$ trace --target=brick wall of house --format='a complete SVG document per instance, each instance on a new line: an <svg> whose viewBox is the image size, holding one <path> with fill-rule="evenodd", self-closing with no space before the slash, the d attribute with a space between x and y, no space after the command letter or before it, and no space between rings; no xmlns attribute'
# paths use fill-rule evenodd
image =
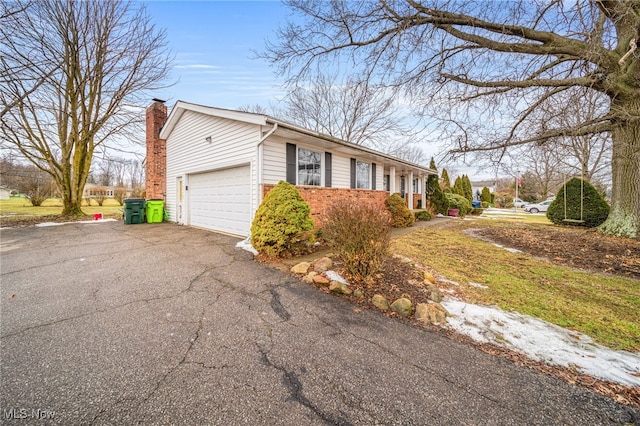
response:
<svg viewBox="0 0 640 426"><path fill-rule="evenodd" d="M319 227L322 221L324 210L334 202L340 200L348 200L359 203L367 202L377 204L384 207L384 203L390 194L386 191L338 188L331 188L312 186L296 186L302 197L309 205L311 210L311 215L316 226ZM263 197L276 185L264 184L262 188Z"/></svg>
<svg viewBox="0 0 640 426"><path fill-rule="evenodd" d="M420 202L420 207L418 207L419 201L423 200L422 199L422 194L415 194L414 192L413 197L413 209L424 208L424 203Z"/></svg>
<svg viewBox="0 0 640 426"><path fill-rule="evenodd" d="M167 119L167 106L162 102L156 101L146 109L146 183L145 187L147 199L160 199L164 200L166 195L166 141L159 138L159 133Z"/></svg>

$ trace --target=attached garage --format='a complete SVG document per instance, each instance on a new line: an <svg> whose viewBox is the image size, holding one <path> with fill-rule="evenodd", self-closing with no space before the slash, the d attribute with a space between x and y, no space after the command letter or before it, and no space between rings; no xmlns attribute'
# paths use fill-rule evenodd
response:
<svg viewBox="0 0 640 426"><path fill-rule="evenodd" d="M249 234L251 219L251 198L250 166L243 166L189 175L188 182L188 209L189 225L231 234L244 236Z"/></svg>
<svg viewBox="0 0 640 426"><path fill-rule="evenodd" d="M412 196L417 195L423 200L424 179L436 171L379 152L330 137L264 115L205 106L178 101L168 117L166 108L161 101L156 100L147 110L147 176L146 189L148 198L164 198L169 220L180 224L197 227L241 237L249 237L251 222L267 190L283 179L297 186L311 206L313 214L317 216L335 199L353 199L359 202L365 200L382 205L389 193L402 192L404 188L395 187L396 180L404 179L416 189L406 193L408 205L412 205ZM389 186L384 188L383 179L386 175Z"/></svg>

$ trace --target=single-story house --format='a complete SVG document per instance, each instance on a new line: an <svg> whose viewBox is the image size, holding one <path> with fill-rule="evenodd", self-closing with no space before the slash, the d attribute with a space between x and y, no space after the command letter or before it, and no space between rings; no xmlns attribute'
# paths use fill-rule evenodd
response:
<svg viewBox="0 0 640 426"><path fill-rule="evenodd" d="M113 186L106 186L88 183L87 183L83 191L83 198L96 198L100 197L107 198L114 198L117 191L121 188ZM124 197L130 197L133 192L133 188L124 188Z"/></svg>
<svg viewBox="0 0 640 426"><path fill-rule="evenodd" d="M6 200L10 199L11 195L11 190L8 188L4 187L0 187L0 200Z"/></svg>
<svg viewBox="0 0 640 426"><path fill-rule="evenodd" d="M482 190L485 186L489 189L490 193L495 193L496 188L496 184L495 180L487 180L483 181L472 181L471 183L473 196L474 200L479 201Z"/></svg>
<svg viewBox="0 0 640 426"><path fill-rule="evenodd" d="M178 101L169 114L162 100L156 100L147 110L147 129L146 190L148 199L164 199L169 219L181 224L204 228L239 236L248 236L254 215L265 194L282 179L294 184L311 207L312 216L316 222L321 220L323 208L335 200L344 199L360 202L382 203L392 193L400 193L412 208L421 208L425 199L424 190L426 178L433 170L377 151L328 136L261 114L210 107Z"/></svg>

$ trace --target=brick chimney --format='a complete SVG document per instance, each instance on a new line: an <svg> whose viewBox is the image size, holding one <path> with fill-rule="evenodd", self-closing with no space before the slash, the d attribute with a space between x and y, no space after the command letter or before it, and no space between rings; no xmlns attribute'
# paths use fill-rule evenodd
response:
<svg viewBox="0 0 640 426"><path fill-rule="evenodd" d="M167 119L167 108L163 101L158 99L153 99L154 103L149 106L146 111L146 199L160 199L165 200L166 192L166 141L159 137L160 132Z"/></svg>

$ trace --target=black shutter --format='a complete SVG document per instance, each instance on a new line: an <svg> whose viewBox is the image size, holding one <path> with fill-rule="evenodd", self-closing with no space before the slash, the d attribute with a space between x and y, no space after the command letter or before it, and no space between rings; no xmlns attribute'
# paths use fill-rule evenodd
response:
<svg viewBox="0 0 640 426"><path fill-rule="evenodd" d="M291 184L296 185L297 181L297 172L296 168L297 162L297 152L295 144L287 143L286 146L286 181Z"/></svg>
<svg viewBox="0 0 640 426"><path fill-rule="evenodd" d="M325 156L325 187L331 187L332 185L332 176L331 172L332 168L332 154L326 151Z"/></svg>
<svg viewBox="0 0 640 426"><path fill-rule="evenodd" d="M372 190L376 190L376 165L377 164L373 163L371 165L371 177L372 181L371 188Z"/></svg>
<svg viewBox="0 0 640 426"><path fill-rule="evenodd" d="M352 158L350 160L351 165L350 170L350 188L356 188L356 159Z"/></svg>

